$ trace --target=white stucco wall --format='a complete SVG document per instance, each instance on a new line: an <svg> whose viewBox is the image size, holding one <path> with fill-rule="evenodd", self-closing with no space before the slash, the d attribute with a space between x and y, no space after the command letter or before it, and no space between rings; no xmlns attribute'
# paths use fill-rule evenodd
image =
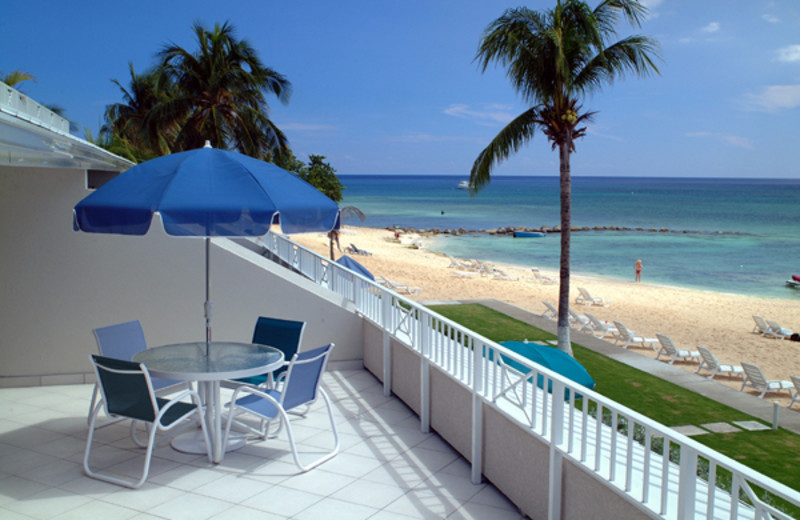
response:
<svg viewBox="0 0 800 520"><path fill-rule="evenodd" d="M0 273L0 386L75 382L90 370L86 355L96 352L92 328L134 319L141 320L149 345L202 340L205 334L203 307L205 288L204 240L166 236L157 218L146 237L136 237L81 233L72 230L72 207L87 194L84 170L0 167L0 246L3 252ZM318 297L320 290L289 272L292 282L285 281L286 270L273 267L277 275L256 266L257 256L246 251L235 254L212 246L212 299L214 303L214 338L249 342L255 320L260 314L308 321L302 348L308 348L332 341L338 343L332 360L361 360L361 320L332 296Z"/></svg>

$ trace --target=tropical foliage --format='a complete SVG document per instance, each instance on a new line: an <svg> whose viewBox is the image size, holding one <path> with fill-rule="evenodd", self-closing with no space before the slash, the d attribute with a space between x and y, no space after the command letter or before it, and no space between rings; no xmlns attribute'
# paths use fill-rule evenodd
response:
<svg viewBox="0 0 800 520"><path fill-rule="evenodd" d="M658 70L653 60L658 54L658 43L650 37L635 35L616 40L618 22L622 16L633 26L639 27L647 11L637 0L604 0L593 10L582 0L558 0L554 8L541 12L523 8L510 9L488 26L482 38L476 58L483 71L493 62L504 66L512 85L530 107L501 130L475 160L470 177L471 191L478 191L489 182L493 168L529 142L540 130L560 154L561 245L558 336L558 347L571 354L568 319L570 279L571 183L570 154L575 151L575 140L586 135L586 125L595 113L583 110L581 101L586 95L597 91L629 72L643 77Z"/></svg>
<svg viewBox="0 0 800 520"><path fill-rule="evenodd" d="M144 156L157 156L201 147L207 139L216 148L231 149L259 159L275 159L288 151L288 141L283 132L270 120L266 95L273 94L283 103L287 103L291 94L291 84L285 77L262 63L255 49L244 39L237 39L233 26L226 22L209 30L198 24L193 27L197 48L193 52L176 45L167 45L157 54L158 64L152 69L138 75L130 65L130 86L124 87L118 80L111 80L122 90L123 102L106 107L106 123L102 131L110 141L113 136L142 149Z"/></svg>
<svg viewBox="0 0 800 520"><path fill-rule="evenodd" d="M14 88L19 89L19 83L30 80L35 82L36 78L29 73L20 70L16 70L6 74L0 73L0 80L7 85Z"/></svg>

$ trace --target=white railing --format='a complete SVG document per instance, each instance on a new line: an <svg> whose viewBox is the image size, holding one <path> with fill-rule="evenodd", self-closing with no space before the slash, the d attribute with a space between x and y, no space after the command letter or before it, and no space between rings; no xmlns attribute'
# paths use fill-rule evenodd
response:
<svg viewBox="0 0 800 520"><path fill-rule="evenodd" d="M65 134L69 134L69 121L20 92L9 86L4 83L0 82L0 111L9 113L14 116L59 133Z"/></svg>
<svg viewBox="0 0 800 520"><path fill-rule="evenodd" d="M473 439L473 481L478 482L481 474L481 430L479 404L488 404L515 420L534 436L555 448L550 469L550 516L555 519L560 498L560 457L567 457L657 515L667 518L772 519L794 518L784 511L786 505L800 511L800 493L616 402L585 388L418 304L298 245L283 236L270 233L262 241L271 256L352 302L360 313L392 337L420 355L424 362L437 367L472 390L474 398ZM429 424L427 386L423 377L421 422L424 430Z"/></svg>

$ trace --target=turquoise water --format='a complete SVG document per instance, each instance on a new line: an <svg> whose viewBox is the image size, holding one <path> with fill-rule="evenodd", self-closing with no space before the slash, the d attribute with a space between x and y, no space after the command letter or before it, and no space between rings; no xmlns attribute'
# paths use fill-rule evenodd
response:
<svg viewBox="0 0 800 520"><path fill-rule="evenodd" d="M632 280L634 260L641 258L644 264L643 281L655 283L774 298L800 298L799 290L785 287L784 281L794 273L800 273L800 180L620 178L577 177L572 180L572 222L574 226L615 226L631 228L667 228L673 232L623 231L585 231L572 233L571 265L573 272ZM368 216L364 223L352 218L344 223L350 225L479 230L510 226L551 227L559 224L559 190L557 177L495 177L487 188L474 197L456 187L460 178L449 176L339 176L346 188L342 205L355 205ZM461 236L443 235L426 246L452 255L525 266L536 265L544 269L558 269L560 249L558 233L542 239L526 239L478 234Z"/></svg>

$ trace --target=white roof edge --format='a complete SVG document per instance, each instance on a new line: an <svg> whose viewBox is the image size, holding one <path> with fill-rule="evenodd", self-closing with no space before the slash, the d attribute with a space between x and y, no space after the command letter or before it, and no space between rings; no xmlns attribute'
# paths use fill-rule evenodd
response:
<svg viewBox="0 0 800 520"><path fill-rule="evenodd" d="M0 165L25 166L42 166L122 171L134 166L133 162L116 155L96 145L69 133L70 122L29 97L0 81Z"/></svg>

